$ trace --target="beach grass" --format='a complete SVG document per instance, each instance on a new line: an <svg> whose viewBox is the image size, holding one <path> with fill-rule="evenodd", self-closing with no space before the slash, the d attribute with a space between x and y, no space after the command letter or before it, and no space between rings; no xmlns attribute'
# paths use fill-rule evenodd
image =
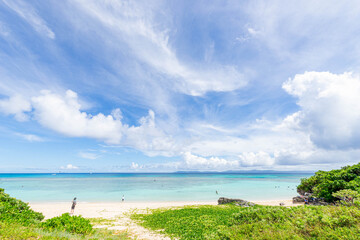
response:
<svg viewBox="0 0 360 240"><path fill-rule="evenodd" d="M112 231L105 229L95 229L90 235L75 234L64 231L56 231L58 230L49 231L35 225L31 225L25 226L21 224L17 223L7 223L0 221L0 239L8 239L15 240L32 239L57 240L59 239L64 240L91 239L96 240L94 239L121 240L125 240L129 239L126 232L120 232Z"/></svg>
<svg viewBox="0 0 360 240"><path fill-rule="evenodd" d="M110 231L106 229L101 229L93 228L93 225L89 219L86 219L80 216L71 216L67 213L60 216L43 221L44 217L42 213L37 212L31 209L27 203L12 197L5 193L3 189L0 188L0 239L10 239L14 240L21 239L95 239L122 240L127 239L127 232L120 232ZM104 221L100 219L98 220L92 220L93 222L100 223Z"/></svg>
<svg viewBox="0 0 360 240"><path fill-rule="evenodd" d="M349 207L345 206L303 206L291 207L269 206L240 207L232 205L223 205L219 206L193 206L170 209L159 209L151 210L147 213L133 214L132 219L136 221L141 225L152 230L163 233L173 238L182 239L263 239L359 239L360 233L360 208L353 206Z"/></svg>

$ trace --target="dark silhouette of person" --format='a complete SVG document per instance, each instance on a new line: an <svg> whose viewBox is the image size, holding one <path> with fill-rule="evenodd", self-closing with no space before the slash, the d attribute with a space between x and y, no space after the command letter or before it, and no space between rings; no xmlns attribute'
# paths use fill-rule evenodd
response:
<svg viewBox="0 0 360 240"><path fill-rule="evenodd" d="M76 204L76 199L78 198L75 197L72 202L71 211L70 213L73 214L74 212L75 207L77 203Z"/></svg>

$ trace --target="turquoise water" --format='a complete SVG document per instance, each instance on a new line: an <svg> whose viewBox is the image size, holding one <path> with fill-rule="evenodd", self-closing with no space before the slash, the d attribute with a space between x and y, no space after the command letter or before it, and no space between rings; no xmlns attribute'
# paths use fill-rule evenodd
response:
<svg viewBox="0 0 360 240"><path fill-rule="evenodd" d="M131 202L140 201L215 201L220 197L240 198L248 200L273 200L288 199L297 195L296 191L296 187L300 182L300 178L308 177L312 174L287 174L283 173L277 174L248 174L202 173L137 173L119 173L69 174L61 173L56 175L50 174L0 174L0 187L5 189L6 193L17 198L30 202L37 202L48 201L57 202L68 201L76 196L79 201L95 202L100 201L106 201L110 202L121 201L121 198L124 194L126 200Z"/></svg>

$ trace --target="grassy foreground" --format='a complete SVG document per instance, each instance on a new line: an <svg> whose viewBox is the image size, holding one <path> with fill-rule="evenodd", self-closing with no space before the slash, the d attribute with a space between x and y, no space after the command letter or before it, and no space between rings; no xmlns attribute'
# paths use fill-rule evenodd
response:
<svg viewBox="0 0 360 240"><path fill-rule="evenodd" d="M69 239L97 239L120 240L127 239L126 233L118 233L104 229L94 229L93 224L99 224L103 220L97 219L92 219L91 221L80 216L71 216L68 214L63 214L62 216L56 217L43 221L44 217L41 213L33 211L26 202L11 197L0 188L0 239L22 240L25 239L42 239L55 240L60 239L64 240Z"/></svg>
<svg viewBox="0 0 360 240"><path fill-rule="evenodd" d="M160 231L171 237L183 239L279 239L360 239L360 208L353 206L301 206L288 208L288 207L267 206L241 207L230 205L222 205L220 206L195 206L173 209L163 209L149 210L149 214L136 214L132 215L133 219L139 222L139 224L150 229Z"/></svg>
<svg viewBox="0 0 360 240"><path fill-rule="evenodd" d="M111 240L124 240L128 239L125 233L122 233L114 235L114 232L104 229L97 229L89 235L76 234L67 232L66 231L52 230L50 231L35 225L30 225L26 226L16 223L10 223L0 222L0 239L19 240L30 239L53 240L78 240L91 239L95 240L96 239L100 240L104 239Z"/></svg>

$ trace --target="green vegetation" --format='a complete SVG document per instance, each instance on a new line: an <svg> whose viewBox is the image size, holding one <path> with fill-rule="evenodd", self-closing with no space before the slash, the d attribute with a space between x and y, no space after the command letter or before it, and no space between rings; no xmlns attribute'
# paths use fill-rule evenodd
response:
<svg viewBox="0 0 360 240"><path fill-rule="evenodd" d="M0 221L10 223L19 223L25 226L38 223L45 217L40 213L31 210L27 203L25 203L15 198L10 197L9 194L4 193L4 189L0 188Z"/></svg>
<svg viewBox="0 0 360 240"><path fill-rule="evenodd" d="M45 229L52 230L57 230L69 232L71 233L84 234L84 235L92 233L93 231L92 225L91 225L89 220L84 218L80 216L70 216L68 212L63 215L46 220L42 225Z"/></svg>
<svg viewBox="0 0 360 240"><path fill-rule="evenodd" d="M348 166L341 169L329 171L317 171L314 176L302 180L297 190L302 194L306 192L311 193L315 197L324 198L327 202L341 201L335 206L302 206L292 207L266 206L240 207L232 204L216 206L194 206L179 208L150 210L146 213L133 213L130 217L144 227L163 233L173 238L197 240L209 239L213 240L260 239L359 239L360 231L360 164ZM67 214L43 221L44 216L40 213L31 210L27 204L10 196L0 189L0 239L126 239L126 234L122 233L118 234L104 229L95 229L91 224L99 224L112 225L111 220L99 219L86 219L80 216L71 216Z"/></svg>
<svg viewBox="0 0 360 240"><path fill-rule="evenodd" d="M332 194L344 189L349 189L360 193L360 163L355 165L343 167L344 168L328 171L319 171L315 173L315 175L301 180L301 184L296 188L300 194L304 194L305 192L312 193L314 197L323 198L328 202L332 202L339 199Z"/></svg>
<svg viewBox="0 0 360 240"><path fill-rule="evenodd" d="M79 216L71 216L67 214L41 222L44 218L43 214L31 210L27 203L25 203L20 200L11 197L0 188L0 239L10 239L14 240L33 239L44 239L48 240L67 239L105 239L112 240L127 239L126 233L117 233L104 229L93 229L89 220ZM103 220L97 220L98 224Z"/></svg>
<svg viewBox="0 0 360 240"><path fill-rule="evenodd" d="M359 192L353 190L347 189L342 189L344 190L340 190L332 194L334 198L340 199L340 202L345 205L353 205L355 202L358 206L358 199L360 196Z"/></svg>
<svg viewBox="0 0 360 240"><path fill-rule="evenodd" d="M30 209L30 207L25 203L20 200L18 200L15 198L10 197L9 195L5 193L3 188L2 190L0 187L0 221L2 222L6 222L10 223L13 222L20 223L23 225L29 225L38 223L45 218L44 217L41 213L39 213L34 211Z"/></svg>
<svg viewBox="0 0 360 240"><path fill-rule="evenodd" d="M138 221L140 225L155 230L162 232L172 237L183 239L294 239L359 239L360 233L360 209L354 206L301 206L288 208L286 207L259 206L251 207L240 207L232 205L224 205L220 206L196 206L173 209L160 209L152 210L147 214L135 214L131 217Z"/></svg>

